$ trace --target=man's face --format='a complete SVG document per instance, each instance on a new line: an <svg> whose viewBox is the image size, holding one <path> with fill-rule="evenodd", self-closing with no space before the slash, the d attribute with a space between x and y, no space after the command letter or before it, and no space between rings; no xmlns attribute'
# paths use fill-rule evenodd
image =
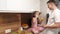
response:
<svg viewBox="0 0 60 34"><path fill-rule="evenodd" d="M53 10L53 5L50 3L47 4L49 9L52 10Z"/></svg>

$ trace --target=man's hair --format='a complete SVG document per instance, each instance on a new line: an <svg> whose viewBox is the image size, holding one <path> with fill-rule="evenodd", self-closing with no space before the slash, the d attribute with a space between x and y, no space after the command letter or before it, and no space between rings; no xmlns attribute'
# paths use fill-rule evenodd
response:
<svg viewBox="0 0 60 34"><path fill-rule="evenodd" d="M55 3L55 1L54 0L50 0L46 3Z"/></svg>
<svg viewBox="0 0 60 34"><path fill-rule="evenodd" d="M57 7L55 0L50 0L46 3L48 4L49 3L54 3Z"/></svg>

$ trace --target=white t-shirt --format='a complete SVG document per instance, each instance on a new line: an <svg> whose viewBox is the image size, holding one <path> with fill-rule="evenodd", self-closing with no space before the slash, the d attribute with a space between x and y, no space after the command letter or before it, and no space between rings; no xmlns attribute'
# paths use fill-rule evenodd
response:
<svg viewBox="0 0 60 34"><path fill-rule="evenodd" d="M47 26L51 26L55 24L54 23L60 22L60 10L59 9L55 9L55 10L49 13L49 17L48 21ZM58 29L57 28L55 29L47 28L45 34L58 34Z"/></svg>
<svg viewBox="0 0 60 34"><path fill-rule="evenodd" d="M53 10L55 11L50 12L48 21L47 25L50 26L57 22L60 22L60 10L58 9Z"/></svg>

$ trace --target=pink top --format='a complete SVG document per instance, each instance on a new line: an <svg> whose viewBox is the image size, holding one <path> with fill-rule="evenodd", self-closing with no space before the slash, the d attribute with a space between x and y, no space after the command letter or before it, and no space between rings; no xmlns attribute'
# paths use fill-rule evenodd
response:
<svg viewBox="0 0 60 34"><path fill-rule="evenodd" d="M37 27L37 18L34 23L32 21L32 27L35 28Z"/></svg>
<svg viewBox="0 0 60 34"><path fill-rule="evenodd" d="M34 33L38 33L40 31L45 29L42 27L37 26L38 24L37 23L37 19L35 19L35 22L32 22L32 28L29 29L29 31L33 31Z"/></svg>

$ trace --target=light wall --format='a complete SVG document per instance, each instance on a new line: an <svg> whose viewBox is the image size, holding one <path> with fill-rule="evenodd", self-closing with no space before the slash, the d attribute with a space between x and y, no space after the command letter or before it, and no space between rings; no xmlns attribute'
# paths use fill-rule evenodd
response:
<svg viewBox="0 0 60 34"><path fill-rule="evenodd" d="M47 1L49 0L40 0L40 10L42 13L41 17L42 16L44 15L45 18L46 14L46 13L50 12L49 11L47 4Z"/></svg>
<svg viewBox="0 0 60 34"><path fill-rule="evenodd" d="M47 6L47 1L49 0L40 0L40 11L42 12L39 18L43 17L44 19L43 23L46 23L46 15L49 11L48 7Z"/></svg>

